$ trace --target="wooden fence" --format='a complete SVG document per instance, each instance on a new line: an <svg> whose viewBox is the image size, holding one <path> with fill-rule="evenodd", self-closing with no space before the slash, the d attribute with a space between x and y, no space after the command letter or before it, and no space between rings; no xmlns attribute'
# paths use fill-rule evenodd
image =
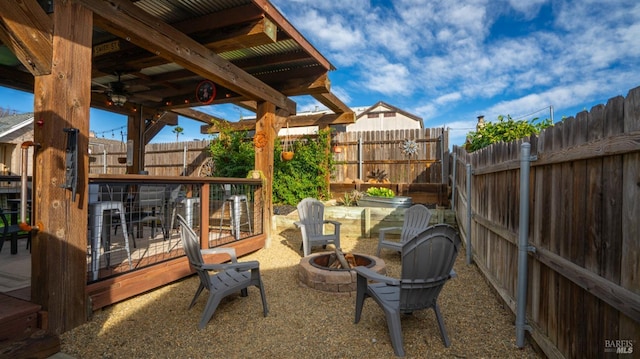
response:
<svg viewBox="0 0 640 359"><path fill-rule="evenodd" d="M145 171L154 176L179 176L184 174L188 176L197 175L200 167L209 156L209 149L210 141L191 141L189 142L181 142L152 144L148 144L145 149ZM90 158L90 173L126 174L126 158L127 152L125 144L116 142L114 143L106 143L90 144L91 153Z"/></svg>
<svg viewBox="0 0 640 359"><path fill-rule="evenodd" d="M613 356L621 345L623 353L640 351L640 218L640 87L630 91L626 98L619 96L564 121L527 140L531 145L531 154L538 157L530 165L530 182L528 231L529 255L526 315L530 336L548 357L592 358ZM497 144L470 154L460 147L454 147L455 185L453 201L460 230L466 243L471 239L472 259L514 314L516 307L520 185L519 178L520 142L506 144ZM467 164L471 165L471 192L467 194Z"/></svg>
<svg viewBox="0 0 640 359"><path fill-rule="evenodd" d="M385 170L390 182L410 184L425 183L441 184L443 176L448 170L448 163L442 161L448 154L448 130L441 128L428 129L375 131L340 133L336 134L332 140L332 148L341 148L338 154L334 149L335 170L330 181L334 183L350 183L359 178L366 182L368 174L375 170ZM190 175L197 175L201 165L210 155L208 150L211 141L194 141L156 144L146 145L145 169L151 175L159 176ZM126 159L126 145L116 141L109 143L91 144L90 173L126 174L126 163L118 162ZM410 157L403 154L400 146L406 139L415 141L419 147L417 153ZM358 175L361 167L363 175Z"/></svg>
<svg viewBox="0 0 640 359"><path fill-rule="evenodd" d="M431 128L429 129L417 129L355 132L344 132L336 134L333 138L334 158L337 167L332 175L332 182L339 183L350 183L357 178L367 182L367 177L372 171L377 170L385 171L391 183L443 183L443 170L448 171L443 166L443 159L448 153L448 130L441 128ZM417 142L418 150L416 154L409 157L402 153L401 145L406 140L411 140ZM339 149L340 153L336 153L335 149Z"/></svg>

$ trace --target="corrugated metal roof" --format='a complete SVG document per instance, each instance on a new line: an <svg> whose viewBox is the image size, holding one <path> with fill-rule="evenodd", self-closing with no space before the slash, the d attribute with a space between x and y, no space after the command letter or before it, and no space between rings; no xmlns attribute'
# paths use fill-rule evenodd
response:
<svg viewBox="0 0 640 359"><path fill-rule="evenodd" d="M124 24L110 21L111 12L99 21L94 22L93 38L94 54L92 65L92 107L111 109L110 99L114 91L122 91L130 105L141 105L148 108L164 109L191 103L196 99L194 90L204 79L202 73L208 73L211 80L221 84L218 90L218 103L233 102L234 97L243 102L247 98L274 98L271 89L289 96L314 95L318 93L318 88L307 90L302 83L317 85L314 81L334 68L288 21L273 5L263 1L239 0L140 0L130 2L149 15L137 15L147 19L155 16L157 22L175 26L177 30L201 45L213 50L220 57L246 73L239 72L236 68L230 67L215 57L211 57L214 65L211 69L203 69L202 61L193 66L184 65L190 58L155 49L149 43L154 41L155 37L137 38L118 38L148 25L134 17ZM18 82L0 78L0 84L6 84L28 91L34 86L27 81ZM196 45L185 39L185 44L177 43L183 36L172 40L187 54ZM161 49L175 45L162 37L157 48ZM13 66L18 71L26 72L23 65ZM250 82L252 86L240 85ZM272 24L262 19L270 19ZM274 25L277 32L274 37Z"/></svg>

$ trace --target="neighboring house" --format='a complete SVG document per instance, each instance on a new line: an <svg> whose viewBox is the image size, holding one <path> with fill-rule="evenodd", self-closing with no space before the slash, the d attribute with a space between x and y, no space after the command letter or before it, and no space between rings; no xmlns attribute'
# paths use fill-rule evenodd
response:
<svg viewBox="0 0 640 359"><path fill-rule="evenodd" d="M337 132L376 131L404 129L420 129L424 128L423 119L420 117L381 101L369 107L360 107L352 108L356 116L355 123L347 125L337 125L331 127ZM278 135L284 137L288 135L295 136L307 134L315 134L318 130L318 126L299 127L287 129L286 124L280 131ZM316 111L318 112L299 113L298 116L313 115L321 113L328 113L325 111Z"/></svg>
<svg viewBox="0 0 640 359"><path fill-rule="evenodd" d="M5 175L21 175L22 171L22 149L21 145L26 141L33 141L33 133L34 113L26 113L24 114L18 114L0 117L0 174ZM28 151L29 164L27 175L32 176L33 160L33 146L29 146Z"/></svg>
<svg viewBox="0 0 640 359"><path fill-rule="evenodd" d="M356 122L352 124L346 125L346 132L367 131L398 130L396 129L420 129L424 128L422 118L381 101L368 108L358 108L354 109L356 116Z"/></svg>

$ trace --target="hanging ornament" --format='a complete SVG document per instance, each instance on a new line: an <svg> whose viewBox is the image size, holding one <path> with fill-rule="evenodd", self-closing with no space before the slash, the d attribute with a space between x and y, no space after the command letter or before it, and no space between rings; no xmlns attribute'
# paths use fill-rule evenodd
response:
<svg viewBox="0 0 640 359"><path fill-rule="evenodd" d="M266 146L267 142L266 135L264 131L257 131L254 137L253 141L256 148L262 148Z"/></svg>
<svg viewBox="0 0 640 359"><path fill-rule="evenodd" d="M287 128L285 138L285 140L282 153L281 152L281 157L283 161L289 161L293 159L294 155L294 153L291 148L291 145L289 137L289 125L287 120Z"/></svg>

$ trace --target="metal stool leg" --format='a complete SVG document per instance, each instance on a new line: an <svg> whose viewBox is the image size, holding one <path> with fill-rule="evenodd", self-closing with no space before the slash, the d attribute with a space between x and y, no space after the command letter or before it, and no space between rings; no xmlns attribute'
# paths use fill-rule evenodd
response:
<svg viewBox="0 0 640 359"><path fill-rule="evenodd" d="M91 227L91 253L92 261L91 268L93 280L97 280L99 272L99 263L102 249L105 256L108 262L111 251L109 237L111 228L103 223L106 219L105 214L106 211L118 210L119 211L125 244L125 249L129 265L129 269L133 269L130 251L128 237L127 225L125 216L124 207L121 202L101 202L92 204Z"/></svg>
<svg viewBox="0 0 640 359"><path fill-rule="evenodd" d="M251 215L248 204L248 201L245 197L244 203L245 201L245 206L247 218L247 222L249 229L249 233L252 234L251 223Z"/></svg>

